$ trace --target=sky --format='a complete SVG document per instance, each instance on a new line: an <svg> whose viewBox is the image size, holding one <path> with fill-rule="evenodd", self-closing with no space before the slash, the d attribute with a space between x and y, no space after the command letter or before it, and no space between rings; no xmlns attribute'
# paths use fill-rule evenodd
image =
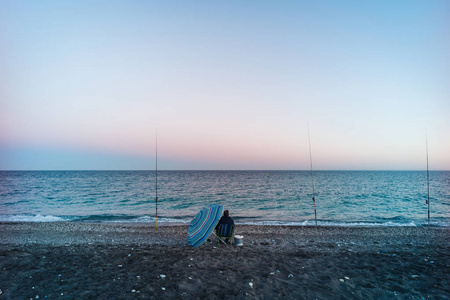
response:
<svg viewBox="0 0 450 300"><path fill-rule="evenodd" d="M450 2L445 0L401 1L69 1L42 1L2 0L0 11L0 170L155 170L157 153L158 170L306 170L310 168L310 144L313 168L319 170L426 170L427 143L430 169L450 171Z"/></svg>

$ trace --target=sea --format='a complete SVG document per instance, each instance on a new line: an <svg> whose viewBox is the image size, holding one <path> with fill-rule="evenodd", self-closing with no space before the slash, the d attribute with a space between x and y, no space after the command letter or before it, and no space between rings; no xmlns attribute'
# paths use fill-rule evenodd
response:
<svg viewBox="0 0 450 300"><path fill-rule="evenodd" d="M429 188L426 171L313 171L216 171L152 171L0 171L0 222L63 222L141 223L156 224L156 207L158 212L158 225L189 224L198 211L209 204L222 204L237 224L269 225L324 226L450 226L450 171L429 171Z"/></svg>

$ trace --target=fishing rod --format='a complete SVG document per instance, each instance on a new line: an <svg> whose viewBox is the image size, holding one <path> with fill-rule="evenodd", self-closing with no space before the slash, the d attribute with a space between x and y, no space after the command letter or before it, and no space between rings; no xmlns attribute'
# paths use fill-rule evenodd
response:
<svg viewBox="0 0 450 300"><path fill-rule="evenodd" d="M430 225L430 193L429 176L429 170L428 153L428 147L427 134L427 130L426 132L426 151L427 169L427 189L428 195L426 203L428 206L428 225Z"/></svg>
<svg viewBox="0 0 450 300"><path fill-rule="evenodd" d="M158 228L158 184L158 156L157 137L157 128L156 131L156 161L155 176L156 180L155 181L155 196L156 214L155 213L156 220L156 228Z"/></svg>
<svg viewBox="0 0 450 300"><path fill-rule="evenodd" d="M313 196L312 199L314 203L315 222L316 227L317 225L317 216L316 211L315 194L314 184L313 171L312 156L311 149L311 145L309 127L309 123L308 125L308 131L309 149L310 157L311 175L312 191Z"/></svg>

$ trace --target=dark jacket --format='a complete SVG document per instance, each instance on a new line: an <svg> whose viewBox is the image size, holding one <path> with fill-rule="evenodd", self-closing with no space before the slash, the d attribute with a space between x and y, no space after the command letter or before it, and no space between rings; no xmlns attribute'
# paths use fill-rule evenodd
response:
<svg viewBox="0 0 450 300"><path fill-rule="evenodd" d="M219 221L218 226L221 224L229 224L234 225L234 222L232 218L228 216L229 217L224 216L223 215Z"/></svg>

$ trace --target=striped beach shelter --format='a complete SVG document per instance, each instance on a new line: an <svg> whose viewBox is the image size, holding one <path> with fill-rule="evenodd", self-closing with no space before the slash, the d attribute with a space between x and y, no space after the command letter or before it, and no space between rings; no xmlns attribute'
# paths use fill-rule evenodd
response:
<svg viewBox="0 0 450 300"><path fill-rule="evenodd" d="M209 237L218 223L223 213L223 206L214 204L206 206L198 213L196 215L193 220L192 220L188 229L188 244L196 247L201 245L206 242Z"/></svg>

